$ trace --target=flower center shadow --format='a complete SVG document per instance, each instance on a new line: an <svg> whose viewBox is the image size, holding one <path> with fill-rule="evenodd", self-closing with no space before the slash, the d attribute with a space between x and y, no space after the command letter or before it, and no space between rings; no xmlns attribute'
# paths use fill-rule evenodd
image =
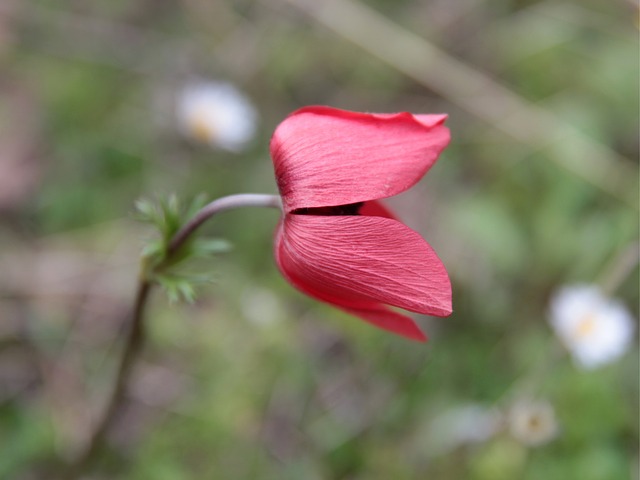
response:
<svg viewBox="0 0 640 480"><path fill-rule="evenodd" d="M364 204L364 202L359 202L357 203L334 206L322 207L302 208L296 209L291 212L292 214L303 215L333 216L348 216L359 215L359 210Z"/></svg>

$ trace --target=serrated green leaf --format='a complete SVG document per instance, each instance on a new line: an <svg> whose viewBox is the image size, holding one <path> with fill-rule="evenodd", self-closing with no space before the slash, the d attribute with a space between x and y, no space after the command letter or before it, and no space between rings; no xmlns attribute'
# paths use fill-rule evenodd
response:
<svg viewBox="0 0 640 480"><path fill-rule="evenodd" d="M144 257L151 258L155 258L164 256L165 249L163 242L157 239L152 241L143 247L141 254Z"/></svg>
<svg viewBox="0 0 640 480"><path fill-rule="evenodd" d="M194 285L212 282L209 274L197 274L183 271L183 266L190 260L196 258L208 258L231 249L231 244L225 240L208 238L202 239L193 237L167 258L168 245L177 231L199 211L206 202L206 197L202 194L190 201L186 210L175 194L162 199L156 204L144 199L139 200L136 204L137 211L144 220L154 224L159 231L160 237L149 242L142 250L142 255L145 268L145 277L159 284L166 292L171 302L182 300L192 302L195 297Z"/></svg>
<svg viewBox="0 0 640 480"><path fill-rule="evenodd" d="M168 243L173 236L187 219L183 214L180 202L175 194L172 194L167 198L160 200L160 208L162 212L163 221L161 227L161 232L165 241Z"/></svg>
<svg viewBox="0 0 640 480"><path fill-rule="evenodd" d="M176 275L156 275L154 279L165 291L171 304L181 301L185 301L192 304L196 297L196 292L192 283L194 279Z"/></svg>
<svg viewBox="0 0 640 480"><path fill-rule="evenodd" d="M233 247L231 243L222 239L196 239L193 243L191 247L193 255L205 257L230 251Z"/></svg>
<svg viewBox="0 0 640 480"><path fill-rule="evenodd" d="M194 198L191 202L185 213L186 218L190 219L196 215L200 209L202 209L207 203L207 194L201 193Z"/></svg>
<svg viewBox="0 0 640 480"><path fill-rule="evenodd" d="M141 199L135 202L136 218L140 221L153 224L158 228L161 229L163 220L162 216L157 207L150 201L146 199Z"/></svg>
<svg viewBox="0 0 640 480"><path fill-rule="evenodd" d="M189 303L193 303L195 299L196 294L195 290L192 285L186 282L178 284L177 288L185 301Z"/></svg>
<svg viewBox="0 0 640 480"><path fill-rule="evenodd" d="M155 277L156 282L164 289L171 303L176 302L180 300L180 290L178 285L180 280L167 275L159 275Z"/></svg>
<svg viewBox="0 0 640 480"><path fill-rule="evenodd" d="M138 213L143 216L147 217L151 217L155 210L154 206L149 200L145 199L140 199L135 202L135 208Z"/></svg>

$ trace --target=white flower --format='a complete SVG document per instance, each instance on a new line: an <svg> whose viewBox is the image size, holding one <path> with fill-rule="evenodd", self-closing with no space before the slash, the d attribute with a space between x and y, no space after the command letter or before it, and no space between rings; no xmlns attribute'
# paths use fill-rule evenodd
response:
<svg viewBox="0 0 640 480"><path fill-rule="evenodd" d="M247 98L231 84L211 81L207 82L203 81L187 85L180 94L176 106L176 114L180 129L184 135L197 141L234 152L242 150L255 134L258 117L256 110Z"/></svg>
<svg viewBox="0 0 640 480"><path fill-rule="evenodd" d="M565 286L551 299L550 322L557 335L570 351L574 359L580 367L587 369L595 368L601 365L612 362L622 355L629 347L633 338L634 326L634 321L631 315L621 302L605 297L597 287L586 285Z"/></svg>
<svg viewBox="0 0 640 480"><path fill-rule="evenodd" d="M539 401L535 402L526 400L515 403L510 409L508 413L508 425L509 431L513 438L526 445L533 446L541 445L550 441L558 434L558 426L555 415L555 412L551 404L545 401Z"/></svg>

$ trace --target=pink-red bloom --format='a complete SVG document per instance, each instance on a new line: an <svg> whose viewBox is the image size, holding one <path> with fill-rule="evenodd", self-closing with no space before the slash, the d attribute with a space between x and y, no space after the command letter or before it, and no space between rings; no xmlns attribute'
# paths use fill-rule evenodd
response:
<svg viewBox="0 0 640 480"><path fill-rule="evenodd" d="M318 106L303 108L290 115L276 128L270 146L278 187L282 198L284 214L276 235L275 259L284 277L301 291L319 300L329 303L378 327L417 340L427 339L411 318L388 307L399 307L413 312L444 317L451 313L451 287L447 272L431 246L417 233L398 221L392 213L378 201L409 189L429 170L450 140L449 130L443 125L447 115L365 114Z"/></svg>

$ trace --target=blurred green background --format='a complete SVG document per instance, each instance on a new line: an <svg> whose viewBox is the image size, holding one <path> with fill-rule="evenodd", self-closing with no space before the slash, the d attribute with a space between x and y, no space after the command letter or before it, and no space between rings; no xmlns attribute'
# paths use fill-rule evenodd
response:
<svg viewBox="0 0 640 480"><path fill-rule="evenodd" d="M211 198L239 192L276 193L267 141L284 116L303 105L324 104L357 111L448 113L453 142L419 186L389 202L435 248L453 278L454 314L448 319L418 319L431 338L426 346L394 337L303 296L281 279L272 259L272 235L278 219L276 211L247 209L221 215L203 229L204 234L229 240L235 248L210 264L215 283L200 289L195 304L172 304L155 291L148 318L150 340L129 386L126 404L109 436L109 448L88 479L475 479L618 480L638 478L638 345L617 362L592 371L579 370L555 337L547 322L549 295L567 283L600 284L638 315L638 266L633 254L638 236L638 11L636 2L583 0L361 0L113 1L2 0L0 7L0 479L47 479L56 460L73 458L81 448L109 390L136 279L139 251L155 232L132 217L137 198L159 199L173 192L185 200L203 192ZM231 82L251 99L260 116L257 135L241 154L217 149L180 136L172 105L184 85L194 78ZM520 398L544 400L553 406L559 432L544 445L530 446L510 434L507 411ZM471 433L453 433L443 420L470 406L498 420L486 436L475 416L462 423Z"/></svg>

